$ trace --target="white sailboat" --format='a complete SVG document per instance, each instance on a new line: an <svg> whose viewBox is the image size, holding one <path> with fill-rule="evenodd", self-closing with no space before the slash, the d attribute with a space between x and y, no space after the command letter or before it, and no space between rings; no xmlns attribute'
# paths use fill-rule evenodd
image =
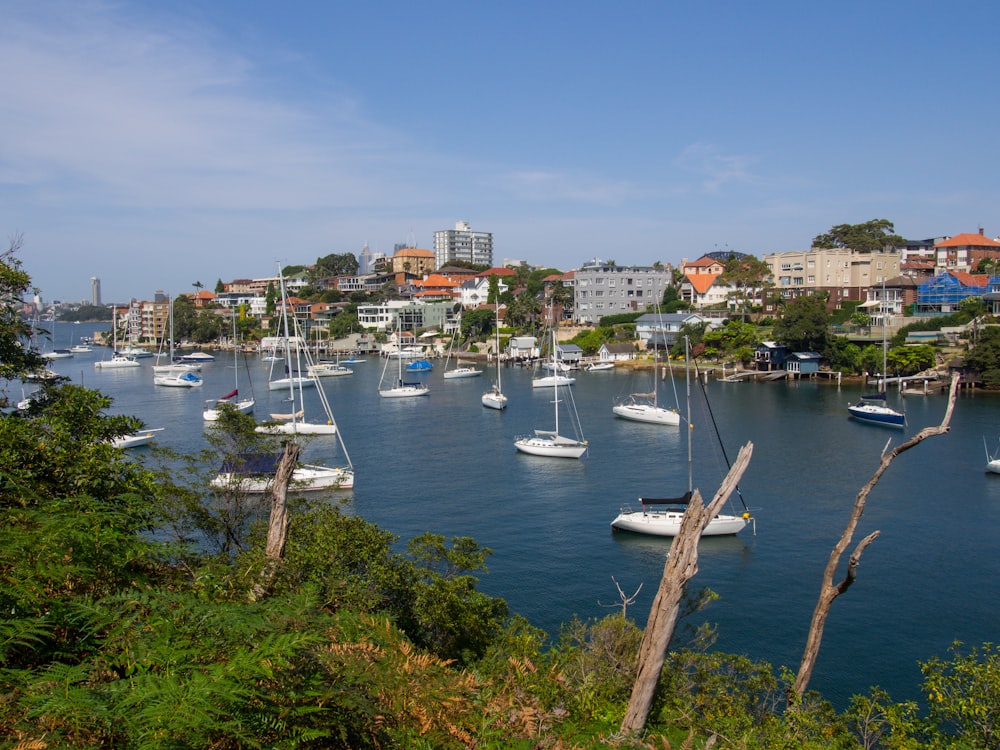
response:
<svg viewBox="0 0 1000 750"><path fill-rule="evenodd" d="M113 308L112 335L113 339L112 350L112 356L108 359L98 361L93 364L96 369L113 369L141 367L141 363L134 358L120 353L117 348L117 321L116 316L117 308Z"/></svg>
<svg viewBox="0 0 1000 750"><path fill-rule="evenodd" d="M461 361L460 357L456 356L456 367L449 369L449 366L452 355L455 342L459 333L460 319L453 333L446 359L445 368L443 375L443 379L452 379L476 377L482 374L482 370L472 367L464 365Z"/></svg>
<svg viewBox="0 0 1000 750"><path fill-rule="evenodd" d="M403 366L404 352L401 348L395 352L395 356L386 356L378 389L379 396L383 398L405 398L429 395L429 388L419 381L403 381ZM385 387L386 372L391 359L395 359L397 366L397 374L395 385ZM401 322L398 326L398 332L401 333ZM397 342L399 337L397 333Z"/></svg>
<svg viewBox="0 0 1000 750"><path fill-rule="evenodd" d="M905 414L888 406L886 390L887 372L887 347L885 319L888 313L885 294L885 286L883 281L882 298L882 336L883 364L879 390L874 393L864 394L858 402L848 405L848 411L850 416L860 421L881 426L901 429L905 429L906 425Z"/></svg>
<svg viewBox="0 0 1000 750"><path fill-rule="evenodd" d="M552 342L552 349L550 361L542 363L542 369L551 373L551 374L532 379L532 388L547 388L561 386L568 386L575 383L575 378L565 374L570 369L565 365L557 360L557 342L555 336L555 327L553 327Z"/></svg>
<svg viewBox="0 0 1000 750"><path fill-rule="evenodd" d="M126 449L138 447L151 443L155 438L156 433L163 431L165 428L151 428L142 430L129 434L116 437L111 440L112 445L117 448Z"/></svg>
<svg viewBox="0 0 1000 750"><path fill-rule="evenodd" d="M173 304L168 296L169 340L169 355L170 363L166 365L156 365L152 367L154 385L169 387L200 387L203 383L202 378L186 365L174 363Z"/></svg>
<svg viewBox="0 0 1000 750"><path fill-rule="evenodd" d="M289 382L293 413L286 415L271 414L275 422L256 426L256 432L279 435L335 435L347 465L340 467L330 467L312 464L298 464L293 471L289 489L294 492L304 492L352 488L354 484L354 469L341 435L334 419L332 409L321 384L313 382L326 416L326 423L311 423L305 420L305 405L300 384ZM270 455L238 456L223 464L218 475L209 484L216 490L232 490L245 493L265 493L271 490L280 456ZM285 303L284 330L286 345L286 356L290 357L287 307ZM279 278L283 303L286 299L283 276L279 267ZM293 323L294 331L298 335L297 323ZM305 356L307 363L311 358L306 350ZM301 355L302 347L297 351Z"/></svg>
<svg viewBox="0 0 1000 750"><path fill-rule="evenodd" d="M515 446L518 451L529 454L541 456L579 459L588 451L588 443L583 437L571 390L567 392L569 397L566 401L571 407L572 426L575 433L574 437L561 435L559 431L559 394L560 382L554 382L552 386L555 421L554 430L545 430L535 429L533 434L519 437L515 440ZM552 332L553 358L555 357L555 328Z"/></svg>
<svg viewBox="0 0 1000 750"><path fill-rule="evenodd" d="M615 415L627 420L646 423L670 426L678 426L680 422L680 415L677 409L669 409L660 405L658 399L659 382L658 369L659 349L654 345L653 356L653 371L652 390L648 392L633 392L613 406L612 410ZM668 358L670 349L666 349Z"/></svg>
<svg viewBox="0 0 1000 750"><path fill-rule="evenodd" d="M991 454L987 445L985 435L984 437L984 447L986 451L986 471L990 473L995 473L1000 474L1000 448L996 453Z"/></svg>
<svg viewBox="0 0 1000 750"><path fill-rule="evenodd" d="M291 434L334 435L337 431L330 406L323 389L316 376L296 376L283 379L289 394L290 412L270 414L271 422L260 425L256 428L257 432L271 434ZM316 389L325 412L325 422L317 423L308 421L305 416L306 409L304 391L307 386ZM284 305L286 311L283 316L284 334L286 345L285 357L290 363L292 356L290 347L291 335L298 342L303 340L299 333L298 322L293 316L292 325L290 329L286 305ZM307 367L312 363L308 349L302 346L296 346L296 365L301 369L303 356ZM283 276L279 276L283 302L286 298Z"/></svg>
<svg viewBox="0 0 1000 750"><path fill-rule="evenodd" d="M508 397L503 393L501 385L501 361L500 357L499 316L499 302L497 302L496 318L495 325L495 350L494 355L496 362L496 379L491 389L485 392L482 396L481 400L484 407L490 408L498 410L503 410L508 405Z"/></svg>
<svg viewBox="0 0 1000 750"><path fill-rule="evenodd" d="M625 506L611 523L612 529L663 537L674 537L679 533L686 510L693 493L692 432L690 398L690 367L686 379L687 386L688 464L688 490L683 496L674 498L657 498L639 497L641 509L634 510ZM710 520L702 534L704 536L733 535L737 533L754 520L746 507L741 515L719 514ZM686 338L685 343L686 352L689 344Z"/></svg>
<svg viewBox="0 0 1000 750"><path fill-rule="evenodd" d="M250 379L249 368L247 368L247 376L251 391L249 396L239 396L239 363L240 349L237 339L236 314L234 310L232 318L233 325L234 381L234 389L218 399L207 401L202 417L206 421L218 421L223 404L227 404L241 413L249 413L253 411L255 404L255 400L252 388L252 380ZM245 353L243 354L244 366L246 363Z"/></svg>

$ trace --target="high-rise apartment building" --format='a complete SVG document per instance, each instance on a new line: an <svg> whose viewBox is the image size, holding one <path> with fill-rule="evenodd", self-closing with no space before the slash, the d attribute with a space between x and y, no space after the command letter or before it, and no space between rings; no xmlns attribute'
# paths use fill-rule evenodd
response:
<svg viewBox="0 0 1000 750"><path fill-rule="evenodd" d="M469 223L464 221L458 221L453 230L442 230L434 232L434 250L436 267L441 268L453 261L464 261L480 265L492 267L493 263L493 248L492 233L473 231Z"/></svg>
<svg viewBox="0 0 1000 750"><path fill-rule="evenodd" d="M94 306L102 306L101 293L101 283L99 277L91 277L90 281L91 283L91 304Z"/></svg>

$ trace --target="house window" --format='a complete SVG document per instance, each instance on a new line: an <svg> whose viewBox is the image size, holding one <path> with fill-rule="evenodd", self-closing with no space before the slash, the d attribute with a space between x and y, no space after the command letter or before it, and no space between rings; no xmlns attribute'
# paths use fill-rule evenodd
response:
<svg viewBox="0 0 1000 750"><path fill-rule="evenodd" d="M604 277L600 277L595 280L596 284L601 285L603 285L605 281Z"/></svg>
<svg viewBox="0 0 1000 750"><path fill-rule="evenodd" d="M609 281L609 287L615 287L616 285L616 280L612 278Z"/></svg>
<svg viewBox="0 0 1000 750"><path fill-rule="evenodd" d="M810 274L807 278L807 282L810 284L815 284L815 276Z"/></svg>

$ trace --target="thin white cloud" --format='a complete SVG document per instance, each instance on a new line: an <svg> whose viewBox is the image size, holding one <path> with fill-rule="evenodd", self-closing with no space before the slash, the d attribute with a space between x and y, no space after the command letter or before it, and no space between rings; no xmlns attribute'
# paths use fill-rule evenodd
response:
<svg viewBox="0 0 1000 750"><path fill-rule="evenodd" d="M0 77L0 181L51 191L68 182L88 187L91 195L118 205L277 210L322 205L353 205L366 196L383 194L387 186L371 184L371 164L400 161L402 136L358 118L356 103L336 90L323 91L322 104L306 109L267 93L253 62L184 25L154 29L133 24L99 6L67 4L45 19L13 17L0 29L0 69L19 73Z"/></svg>
<svg viewBox="0 0 1000 750"><path fill-rule="evenodd" d="M621 205L637 192L635 186L625 181L608 181L577 174L537 171L512 172L501 178L501 184L518 200L529 202L566 202L590 205L613 206Z"/></svg>
<svg viewBox="0 0 1000 750"><path fill-rule="evenodd" d="M675 164L678 168L695 175L700 178L700 185L704 191L713 193L732 183L747 183L756 181L749 169L758 159L744 155L729 155L722 153L718 147L707 143L694 143L685 148L677 157Z"/></svg>

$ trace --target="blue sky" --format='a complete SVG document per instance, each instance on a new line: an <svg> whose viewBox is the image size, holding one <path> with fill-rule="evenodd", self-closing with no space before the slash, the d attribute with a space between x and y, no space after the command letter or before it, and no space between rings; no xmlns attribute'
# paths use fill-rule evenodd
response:
<svg viewBox="0 0 1000 750"><path fill-rule="evenodd" d="M170 2L0 2L0 231L24 237L21 258L46 301L87 299L91 275L101 277L105 301L191 291L193 283L272 275L277 263L311 263L328 253L391 252L396 242L431 248L433 232L464 220L494 235L495 261L511 258L568 270L595 256L623 264L675 263L718 248L761 254L805 248L832 225L886 218L911 240L976 231L999 235L996 46L1000 6L992 2L588 2L288 2L177 0Z"/></svg>

